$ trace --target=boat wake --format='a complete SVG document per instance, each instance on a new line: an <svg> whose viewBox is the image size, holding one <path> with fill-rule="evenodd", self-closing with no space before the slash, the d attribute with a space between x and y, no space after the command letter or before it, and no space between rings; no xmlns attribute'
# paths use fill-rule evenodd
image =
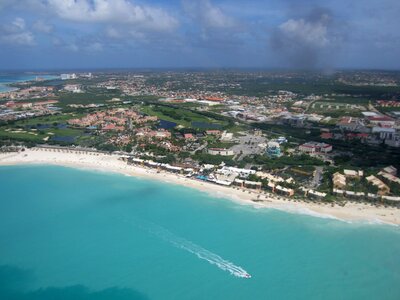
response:
<svg viewBox="0 0 400 300"><path fill-rule="evenodd" d="M245 271L242 267L236 265L229 261L224 259L218 255L210 251L183 238L177 236L168 230L158 226L154 225L149 228L149 232L154 235L158 237L171 244L177 248L184 250L191 253L195 255L199 258L206 261L222 270L230 273L231 275L242 278L251 278L251 275Z"/></svg>

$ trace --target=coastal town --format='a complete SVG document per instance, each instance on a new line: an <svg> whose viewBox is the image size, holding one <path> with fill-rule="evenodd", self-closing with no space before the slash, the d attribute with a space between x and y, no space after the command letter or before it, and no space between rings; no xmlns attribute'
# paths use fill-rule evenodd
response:
<svg viewBox="0 0 400 300"><path fill-rule="evenodd" d="M337 1L291 0L0 0L0 300L262 300L266 299L303 300L400 300L400 0Z"/></svg>
<svg viewBox="0 0 400 300"><path fill-rule="evenodd" d="M266 194L272 197L343 206L351 202L400 208L400 180L398 173L400 158L400 95L398 91L399 76L391 74L355 74L340 72L328 78L321 74L304 74L300 72L250 72L246 73L234 72L139 72L135 73L72 73L55 75L56 79L44 80L40 79L12 84L13 90L0 94L0 133L1 151L5 153L29 149L77 151L115 155L127 165L175 174L201 182ZM264 201L259 197L253 197L252 202ZM330 79L328 86L318 82ZM300 87L297 81L301 79L305 82Z"/></svg>

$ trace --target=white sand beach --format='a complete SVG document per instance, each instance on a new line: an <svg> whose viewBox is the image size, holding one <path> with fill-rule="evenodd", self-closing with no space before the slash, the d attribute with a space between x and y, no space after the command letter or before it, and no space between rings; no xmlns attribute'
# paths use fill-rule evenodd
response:
<svg viewBox="0 0 400 300"><path fill-rule="evenodd" d="M214 184L191 179L178 175L165 172L161 172L157 173L156 170L129 165L125 162L120 160L118 156L80 151L60 150L53 150L38 148L32 148L22 152L16 153L0 153L0 165L13 165L46 164L57 165L69 167L119 173L131 176L140 177L155 180L159 180L175 184L183 185L188 187L197 189L210 194L215 197L226 198L241 204L247 205L251 205L258 208L271 208L294 213L298 213L327 218L333 218L349 222L380 223L396 225L400 225L400 210L392 207L378 207L368 204L349 202L344 206L297 201L279 196L268 196L267 194L254 191L238 189L239 188L221 186ZM255 203L254 200L260 200Z"/></svg>

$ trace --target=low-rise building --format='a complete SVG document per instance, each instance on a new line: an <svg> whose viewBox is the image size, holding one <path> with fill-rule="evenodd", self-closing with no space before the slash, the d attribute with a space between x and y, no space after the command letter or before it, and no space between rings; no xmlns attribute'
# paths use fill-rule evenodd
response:
<svg viewBox="0 0 400 300"><path fill-rule="evenodd" d="M332 149L332 145L324 143L312 142L308 142L299 146L299 150L302 152L312 154L322 153L325 154L331 152L333 148Z"/></svg>
<svg viewBox="0 0 400 300"><path fill-rule="evenodd" d="M242 178L246 178L250 175L255 174L256 172L255 170L239 168L235 167L227 166L225 166L223 167L217 171L219 173L228 175L233 173Z"/></svg>
<svg viewBox="0 0 400 300"><path fill-rule="evenodd" d="M292 189L283 187L279 185L278 184L275 188L275 192L286 196L293 196L294 194L294 190Z"/></svg>
<svg viewBox="0 0 400 300"><path fill-rule="evenodd" d="M336 124L340 129L344 130L351 131L355 132L360 131L361 128L364 128L364 125L362 121L358 118L345 116L346 117L342 117L338 123Z"/></svg>
<svg viewBox="0 0 400 300"><path fill-rule="evenodd" d="M75 93L80 93L82 92L81 87L80 85L76 84L69 84L64 87L64 90Z"/></svg>
<svg viewBox="0 0 400 300"><path fill-rule="evenodd" d="M379 137L379 138L383 140L387 139L391 139L395 136L396 132L395 128L385 127L373 127L372 129L372 133Z"/></svg>
<svg viewBox="0 0 400 300"><path fill-rule="evenodd" d="M395 204L399 204L400 202L400 197L398 196L382 196L382 200L389 203Z"/></svg>
<svg viewBox="0 0 400 300"><path fill-rule="evenodd" d="M346 177L342 174L338 172L337 172L333 174L333 176L332 180L334 188L337 189L339 188L340 189L345 187L346 185Z"/></svg>
<svg viewBox="0 0 400 300"><path fill-rule="evenodd" d="M379 195L371 193L367 193L367 199L371 201L378 201L380 197Z"/></svg>
<svg viewBox="0 0 400 300"><path fill-rule="evenodd" d="M269 143L268 141L266 152L267 156L271 157L272 158L276 158L282 156L281 149L280 150L280 145L278 142L270 141Z"/></svg>
<svg viewBox="0 0 400 300"><path fill-rule="evenodd" d="M193 134L191 133L185 133L184 135L184 139L187 140L195 140L195 138Z"/></svg>
<svg viewBox="0 0 400 300"><path fill-rule="evenodd" d="M255 174L256 176L261 178L262 179L268 179L269 182L273 182L277 183L286 181L282 178L283 177L272 175L272 174L260 171L257 171Z"/></svg>
<svg viewBox="0 0 400 300"><path fill-rule="evenodd" d="M369 175L371 176L366 177L367 182L368 182L373 185L377 187L379 191L378 190L378 195L385 195L389 193L390 192L390 188L382 181L373 175Z"/></svg>
<svg viewBox="0 0 400 300"><path fill-rule="evenodd" d="M389 166L382 169L382 171L383 171L394 176L398 175L397 174L397 169L393 166Z"/></svg>
<svg viewBox="0 0 400 300"><path fill-rule="evenodd" d="M206 130L206 134L208 135L221 136L222 134L223 133L219 130Z"/></svg>
<svg viewBox="0 0 400 300"><path fill-rule="evenodd" d="M363 171L361 170L358 171L354 170L344 169L344 171L343 171L345 176L351 178L358 178L363 177Z"/></svg>
<svg viewBox="0 0 400 300"><path fill-rule="evenodd" d="M234 154L235 153L231 150L223 148L210 148L207 150L208 154L214 155L229 156L233 156Z"/></svg>
<svg viewBox="0 0 400 300"><path fill-rule="evenodd" d="M333 192L334 195L344 197L345 195L345 191L340 189L335 188L334 187Z"/></svg>
<svg viewBox="0 0 400 300"><path fill-rule="evenodd" d="M309 190L307 193L307 194L310 198L319 199L324 199L327 195L327 193L320 192L312 190Z"/></svg>
<svg viewBox="0 0 400 300"><path fill-rule="evenodd" d="M244 180L243 183L244 187L251 189L256 189L260 190L262 187L262 183L260 182L250 181Z"/></svg>
<svg viewBox="0 0 400 300"><path fill-rule="evenodd" d="M221 137L221 141L231 141L233 138L233 133L229 133L225 131L226 132L223 132Z"/></svg>
<svg viewBox="0 0 400 300"><path fill-rule="evenodd" d="M391 183L393 183L400 184L400 178L397 177L391 174L381 171L377 174L382 177L383 177L383 178Z"/></svg>
<svg viewBox="0 0 400 300"><path fill-rule="evenodd" d="M383 115L377 115L379 116L374 116L368 117L369 122L374 126L387 127L393 127L395 124L395 120L387 116Z"/></svg>

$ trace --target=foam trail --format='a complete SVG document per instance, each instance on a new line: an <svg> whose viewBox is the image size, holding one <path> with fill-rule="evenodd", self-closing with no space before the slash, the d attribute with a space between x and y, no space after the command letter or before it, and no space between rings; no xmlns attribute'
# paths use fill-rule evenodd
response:
<svg viewBox="0 0 400 300"><path fill-rule="evenodd" d="M154 225L148 228L151 233L164 240L170 243L177 248L182 249L195 255L199 258L205 260L211 264L216 266L222 270L228 272L232 275L243 278L250 278L251 276L241 267L236 265L231 262L224 259L218 255L191 242L182 238L177 236L168 230L158 226Z"/></svg>

